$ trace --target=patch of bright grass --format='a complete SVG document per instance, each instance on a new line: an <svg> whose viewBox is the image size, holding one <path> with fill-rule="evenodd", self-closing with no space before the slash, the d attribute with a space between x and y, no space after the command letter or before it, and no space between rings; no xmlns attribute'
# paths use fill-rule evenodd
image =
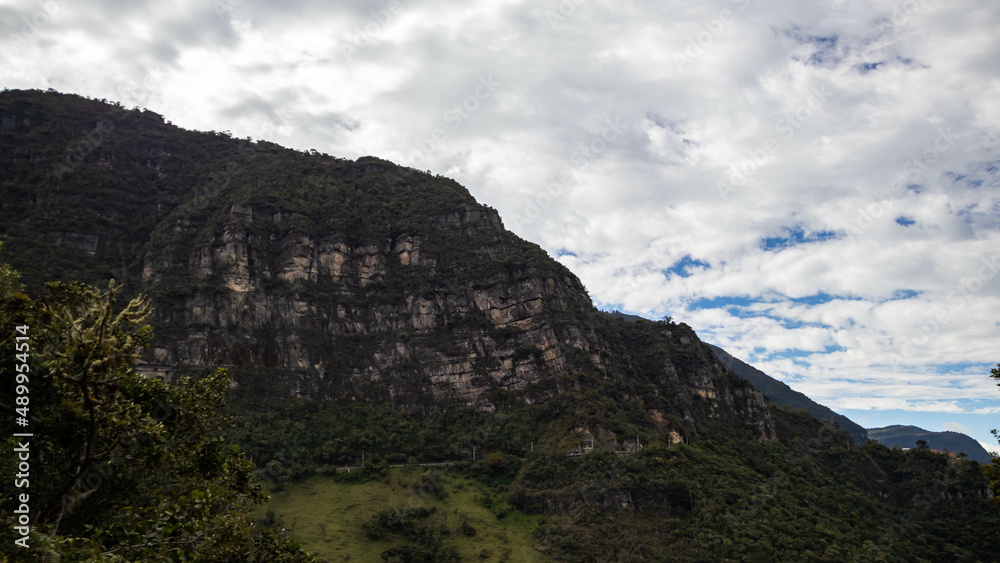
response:
<svg viewBox="0 0 1000 563"><path fill-rule="evenodd" d="M283 491L271 493L271 499L257 510L257 517L263 517L268 509L275 512L275 530L282 530L324 561L382 561L381 553L388 548L403 545L404 540L390 537L376 541L366 538L360 526L379 511L391 509L395 505L410 508L426 507L438 509L425 523L446 531L444 545L454 547L465 561L500 562L544 562L552 560L533 548L533 532L540 517L511 510L501 518L483 505L482 498L491 492L487 487L461 475L445 473L443 499L420 488L419 483L427 467L391 468L384 477L363 484L342 483L329 476L316 475L294 483L286 483ZM465 521L475 529L475 536L467 536L459 530Z"/></svg>

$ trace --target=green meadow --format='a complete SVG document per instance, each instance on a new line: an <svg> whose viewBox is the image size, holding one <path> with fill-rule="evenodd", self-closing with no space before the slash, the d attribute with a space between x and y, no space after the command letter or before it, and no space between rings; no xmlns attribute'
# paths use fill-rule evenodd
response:
<svg viewBox="0 0 1000 563"><path fill-rule="evenodd" d="M383 561L383 552L408 546L420 548L422 539L431 534L441 547L464 561L503 562L544 562L552 559L530 547L534 544L533 532L541 517L520 513L492 497L489 488L467 477L436 468L398 467L383 470L382 477L362 483L352 483L327 475L317 475L279 485L270 492L270 500L258 508L256 518L271 522L274 529L300 542L304 548L327 562L354 561ZM399 528L384 530L382 534L372 533L373 522L378 521L380 512L383 517L395 515L399 519L408 520L418 527L418 533L399 532ZM447 560L441 555L435 555L432 560ZM414 560L396 556L397 561Z"/></svg>

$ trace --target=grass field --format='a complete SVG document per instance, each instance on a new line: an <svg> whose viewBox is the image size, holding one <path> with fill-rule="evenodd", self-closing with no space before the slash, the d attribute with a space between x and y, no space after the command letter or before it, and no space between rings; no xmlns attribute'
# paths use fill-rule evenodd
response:
<svg viewBox="0 0 1000 563"><path fill-rule="evenodd" d="M497 504L484 499L488 494L486 487L463 476L437 470L436 474L443 477L443 498L420 487L422 480L431 470L419 467L391 468L386 476L361 484L340 483L329 476L316 475L294 483L286 483L283 491L271 492L271 499L256 512L262 518L268 510L274 511L275 530L285 529L287 534L301 543L304 548L328 562L353 561L358 562L383 561L381 554L386 549L404 544L405 539L391 535L376 542L365 537L361 526L378 512L398 506L409 508L436 508L436 512L422 523L441 531L445 546L454 547L465 561L502 562L543 562L552 560L532 548L533 532L540 517L526 515L512 510L503 515ZM471 537L460 532L463 521L476 530Z"/></svg>

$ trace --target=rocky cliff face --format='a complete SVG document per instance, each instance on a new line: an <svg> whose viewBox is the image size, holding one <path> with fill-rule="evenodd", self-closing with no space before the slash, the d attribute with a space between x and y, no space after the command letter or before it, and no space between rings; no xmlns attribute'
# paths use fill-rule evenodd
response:
<svg viewBox="0 0 1000 563"><path fill-rule="evenodd" d="M556 326L555 318L589 305L578 279L557 267L502 270L491 267L499 255L520 251L521 243L504 231L496 211L468 203L463 209L427 218L421 231L353 242L350 233L334 230L315 235L295 224L293 211L248 203L230 204L217 230L194 235L195 243L166 256L154 249L144 257L142 280L153 291L169 280L188 279L187 286L204 287L161 306L154 324L165 329L148 355L145 369L163 375L215 366L266 368L301 374L292 392L304 397L331 397L379 382L391 399L414 392L474 402L488 386L520 390L544 377L565 374L573 367L566 350L583 350L590 361L600 366L596 336L578 327ZM457 241L479 241L464 248L472 259L451 257L425 242L428 236ZM450 284L420 284L424 276L454 278ZM201 227L181 221L174 231L179 237ZM465 274L476 267L490 273L484 278Z"/></svg>
<svg viewBox="0 0 1000 563"><path fill-rule="evenodd" d="M643 402L656 425L680 438L709 423L740 427L765 440L774 438L774 425L761 394L722 365L686 325L615 319L596 311L579 279L536 247L505 230L496 210L479 204L457 183L370 157L351 161L177 129L147 114L56 94L6 92L0 98L0 111L15 125L0 133L4 166L19 187L5 187L2 222L11 262L29 275L53 277L53 271L93 282L112 276L126 280L131 290L147 292L154 298L156 339L139 368L148 374L168 378L220 366L233 368L237 392L325 399L386 400L403 409L438 408L453 401L492 411L496 397L512 394L527 402L541 402L580 382L581 375L622 382L624 400ZM119 125L83 153L74 167L52 175L62 147L73 143L74 135L109 118ZM66 116L56 110L70 101L78 111ZM33 146L32 158L18 158L25 144ZM73 268L58 268L58 260L79 260ZM52 257L50 266L31 266L40 257Z"/></svg>

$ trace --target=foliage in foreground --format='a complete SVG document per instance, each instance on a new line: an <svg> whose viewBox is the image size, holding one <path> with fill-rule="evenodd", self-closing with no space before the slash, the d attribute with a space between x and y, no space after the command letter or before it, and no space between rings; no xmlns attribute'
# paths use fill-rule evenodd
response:
<svg viewBox="0 0 1000 563"><path fill-rule="evenodd" d="M986 474L990 482L990 487L994 494L994 503L1000 508L1000 457L994 456L991 464L986 467ZM1000 388L1000 364L995 368L991 369L991 377L999 382L997 384ZM992 433L998 440L1000 444L1000 434L997 429L993 429Z"/></svg>
<svg viewBox="0 0 1000 563"><path fill-rule="evenodd" d="M15 432L30 432L30 487L15 488L12 478L0 482L0 545L17 551L17 561L311 561L295 544L267 530L255 530L248 516L250 508L266 498L249 462L220 436L229 421L218 413L230 381L223 369L199 381L184 378L174 385L142 376L132 369L136 351L147 343L152 329L142 324L150 312L148 302L139 298L117 308L114 283L105 292L77 283L51 283L37 301L21 293L15 272L0 264L0 396L5 437ZM28 493L32 529L26 549L15 546L15 511L23 493ZM15 429L15 395L18 382L28 388L28 427ZM28 357L16 358L15 335L29 335ZM0 459L0 473L8 477L18 472L13 455ZM26 358L31 371L16 374L13 367ZM13 452L16 438L4 438L4 452Z"/></svg>

